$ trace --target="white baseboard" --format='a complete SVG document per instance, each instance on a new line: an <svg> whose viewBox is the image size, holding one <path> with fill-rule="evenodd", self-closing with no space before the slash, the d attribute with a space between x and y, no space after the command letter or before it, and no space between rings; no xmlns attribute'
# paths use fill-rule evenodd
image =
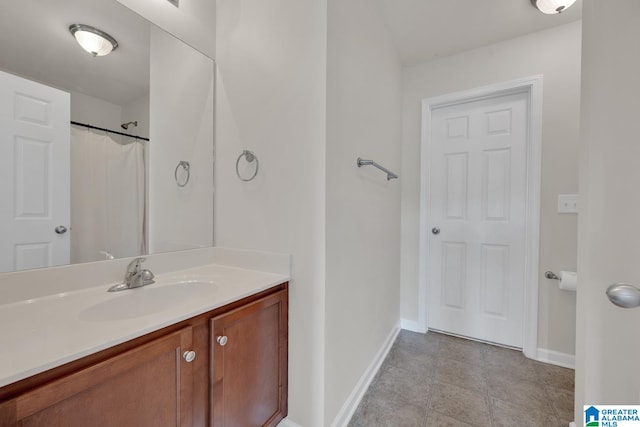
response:
<svg viewBox="0 0 640 427"><path fill-rule="evenodd" d="M547 363L571 369L575 369L575 355L567 354L554 351L546 349L538 348L537 351L537 360L541 362Z"/></svg>
<svg viewBox="0 0 640 427"><path fill-rule="evenodd" d="M331 424L332 427L346 427L376 374L385 359L395 340L400 330L399 325L396 325L392 330L370 365L363 374L344 404L334 420Z"/></svg>
<svg viewBox="0 0 640 427"><path fill-rule="evenodd" d="M570 422L569 427L577 427L575 422L571 421L573 422Z"/></svg>
<svg viewBox="0 0 640 427"><path fill-rule="evenodd" d="M405 319L401 319L400 322L400 328L404 330L421 333L426 333L427 329L422 325L421 325L416 321Z"/></svg>
<svg viewBox="0 0 640 427"><path fill-rule="evenodd" d="M298 424L292 421L287 418L284 418L278 425L278 427L303 427Z"/></svg>

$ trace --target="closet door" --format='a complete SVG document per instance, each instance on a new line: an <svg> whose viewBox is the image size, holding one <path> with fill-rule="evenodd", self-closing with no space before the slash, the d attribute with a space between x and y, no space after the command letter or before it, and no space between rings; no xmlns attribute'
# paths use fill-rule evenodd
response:
<svg viewBox="0 0 640 427"><path fill-rule="evenodd" d="M505 94L501 91L481 99L473 99L434 109L431 113L428 217L429 231L427 235L429 255L426 260L428 280L428 328L518 348L523 347L527 211L527 156L529 140L529 93L525 91Z"/></svg>

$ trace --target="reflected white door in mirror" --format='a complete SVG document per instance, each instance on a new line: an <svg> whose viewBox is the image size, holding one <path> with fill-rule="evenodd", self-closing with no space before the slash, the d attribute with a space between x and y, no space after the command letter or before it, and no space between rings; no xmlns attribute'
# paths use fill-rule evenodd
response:
<svg viewBox="0 0 640 427"><path fill-rule="evenodd" d="M0 254L0 272L38 268L68 264L70 260L70 236L68 231L70 220L69 154L70 150L69 133L70 95L66 92L0 71L0 183Z"/></svg>

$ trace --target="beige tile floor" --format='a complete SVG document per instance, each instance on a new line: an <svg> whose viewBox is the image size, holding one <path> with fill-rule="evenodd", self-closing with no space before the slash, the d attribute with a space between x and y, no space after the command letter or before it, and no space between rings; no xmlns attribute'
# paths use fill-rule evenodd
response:
<svg viewBox="0 0 640 427"><path fill-rule="evenodd" d="M573 417L574 370L536 362L524 357L521 352L432 332L423 335L402 330L349 424L350 427L374 427L378 426L399 427L462 427L469 426L498 427L557 426L568 427Z"/></svg>

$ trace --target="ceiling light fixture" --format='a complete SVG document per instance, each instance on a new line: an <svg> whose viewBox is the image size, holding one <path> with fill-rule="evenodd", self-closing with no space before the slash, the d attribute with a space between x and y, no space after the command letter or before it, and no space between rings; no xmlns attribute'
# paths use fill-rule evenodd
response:
<svg viewBox="0 0 640 427"><path fill-rule="evenodd" d="M118 47L117 41L110 35L102 31L88 25L80 24L72 24L69 28L69 30L81 47L93 56L103 56L108 54Z"/></svg>
<svg viewBox="0 0 640 427"><path fill-rule="evenodd" d="M548 14L557 14L563 12L576 2L576 0L531 0L531 3L539 10L543 13Z"/></svg>

